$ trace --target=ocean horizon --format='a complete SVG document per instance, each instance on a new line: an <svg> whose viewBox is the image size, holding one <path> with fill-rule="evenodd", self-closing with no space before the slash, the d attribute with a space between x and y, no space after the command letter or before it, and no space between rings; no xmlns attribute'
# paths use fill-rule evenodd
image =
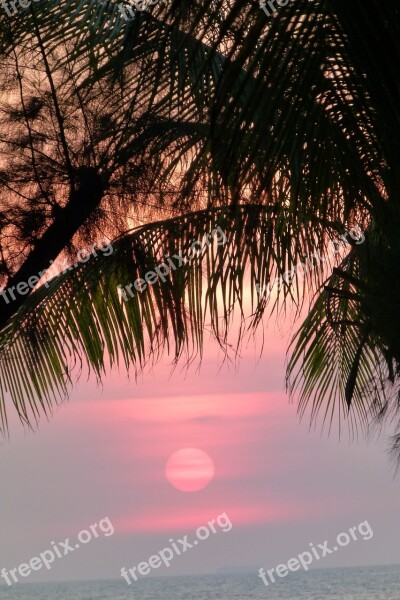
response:
<svg viewBox="0 0 400 600"><path fill-rule="evenodd" d="M0 600L125 600L134 598L142 600L259 600L267 598L277 600L400 600L400 565L381 566L316 568L305 572L292 573L273 584L265 586L256 572L211 574L207 575L179 575L145 578L129 586L121 579L67 582L29 583L16 584L12 587L0 586Z"/></svg>

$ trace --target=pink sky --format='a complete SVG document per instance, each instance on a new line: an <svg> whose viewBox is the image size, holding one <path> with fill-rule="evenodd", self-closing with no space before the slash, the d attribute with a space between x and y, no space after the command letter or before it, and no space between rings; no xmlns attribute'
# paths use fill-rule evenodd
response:
<svg viewBox="0 0 400 600"><path fill-rule="evenodd" d="M323 566L399 562L398 481L393 480L393 470L382 444L339 444L336 436L327 437L314 430L309 431L306 421L299 425L295 405L289 403L283 388L286 338L271 325L262 359L252 343L244 347L238 369L223 367L215 345L210 344L199 373L192 367L187 374L177 369L172 376L166 359L137 382L114 371L99 389L93 380L78 382L68 403L59 408L49 423L43 420L37 433L14 431L10 442L3 444L0 456L4 485L0 515L3 544L0 550L0 562L8 568L21 563L48 547L51 540L63 540L108 515L115 528L115 534L66 559L45 575L49 579L84 579L94 577L118 577L121 565L137 564L164 546L169 538L189 532L225 511L235 527L230 532L207 542L169 569L157 575L204 572L240 566L275 565L307 547L310 541L319 542L367 519L376 533L369 543L344 549ZM206 451L215 464L215 478L200 492L186 493L173 488L164 475L165 464L172 453L188 446ZM43 572L29 579L43 579Z"/></svg>

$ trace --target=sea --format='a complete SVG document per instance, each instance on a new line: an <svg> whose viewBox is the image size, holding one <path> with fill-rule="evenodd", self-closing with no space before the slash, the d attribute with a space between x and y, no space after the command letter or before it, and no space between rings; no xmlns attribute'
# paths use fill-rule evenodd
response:
<svg viewBox="0 0 400 600"><path fill-rule="evenodd" d="M264 585L258 577L257 573L184 576L145 579L129 586L121 580L109 580L86 582L20 584L6 589L0 587L0 600L184 600L355 600L400 600L400 566L316 569L305 572L291 573L274 584Z"/></svg>

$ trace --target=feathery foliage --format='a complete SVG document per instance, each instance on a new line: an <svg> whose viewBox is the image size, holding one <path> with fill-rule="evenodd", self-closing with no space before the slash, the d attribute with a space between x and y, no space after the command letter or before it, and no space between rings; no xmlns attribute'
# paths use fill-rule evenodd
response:
<svg viewBox="0 0 400 600"><path fill-rule="evenodd" d="M70 373L59 338L44 335L36 351L31 340L32 325L48 317L52 333L62 331L67 353L76 360L83 356L99 375L104 367L103 355L106 348L113 363L120 352L125 361L140 365L164 344L174 341L176 358L187 349L200 351L206 313L216 336L224 341L234 303L241 309L246 266L252 291L256 282L262 286L313 251L325 252L329 239L355 223L368 232L366 243L354 248L330 273L322 266L314 271L303 288L284 285L272 310L294 303L300 309L307 293L315 294L314 306L295 338L287 384L292 391L300 389L300 414L310 405L312 420L320 413L331 425L336 411L340 421L350 409L350 427L366 429L372 416L388 412L388 387L395 386L399 372L398 273L400 104L397 66L400 56L399 8L395 0L371 0L367 8L361 0L294 0L268 18L255 2L217 0L159 2L127 23L114 3L95 0L44 1L11 19L1 14L0 53L31 57L35 65L48 63L57 81L66 83L65 102L81 98L81 107L102 106L113 133L110 139L104 126L94 154L90 142L83 163L104 178L104 202L117 197L125 218L138 202L153 203L159 211L172 210L176 219L147 225L117 242L112 257L99 257L31 295L2 332L4 352L30 353L25 364L41 363L42 378L36 383L27 375L40 403ZM116 295L115 282L122 283L155 262L168 245L170 226L177 246L187 243L190 223L194 237L223 216L228 224L229 244L206 261L205 288L200 287L200 261L162 288L155 286L124 306ZM7 386L20 413L29 422L22 399L29 395L12 360L7 368ZM252 329L260 324L267 304L253 295ZM77 152L71 154L71 179L82 165ZM83 125L93 141L94 116ZM123 182L122 190L112 188L111 181ZM66 135L66 150L74 145ZM129 211L121 198L128 197Z"/></svg>

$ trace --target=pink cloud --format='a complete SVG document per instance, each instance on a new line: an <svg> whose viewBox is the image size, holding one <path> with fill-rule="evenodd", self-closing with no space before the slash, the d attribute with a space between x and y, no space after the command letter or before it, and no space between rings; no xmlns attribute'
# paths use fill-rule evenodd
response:
<svg viewBox="0 0 400 600"><path fill-rule="evenodd" d="M186 511L177 511L175 507L164 509L159 512L153 511L141 511L138 515L123 517L113 520L116 530L122 533L168 531L180 531L194 529L201 525L206 525L212 519L225 512L234 526L240 526L261 523L273 523L294 520L305 514L305 510L300 509L296 504L271 504L238 506L229 502L221 502L217 505L196 507L188 506Z"/></svg>

